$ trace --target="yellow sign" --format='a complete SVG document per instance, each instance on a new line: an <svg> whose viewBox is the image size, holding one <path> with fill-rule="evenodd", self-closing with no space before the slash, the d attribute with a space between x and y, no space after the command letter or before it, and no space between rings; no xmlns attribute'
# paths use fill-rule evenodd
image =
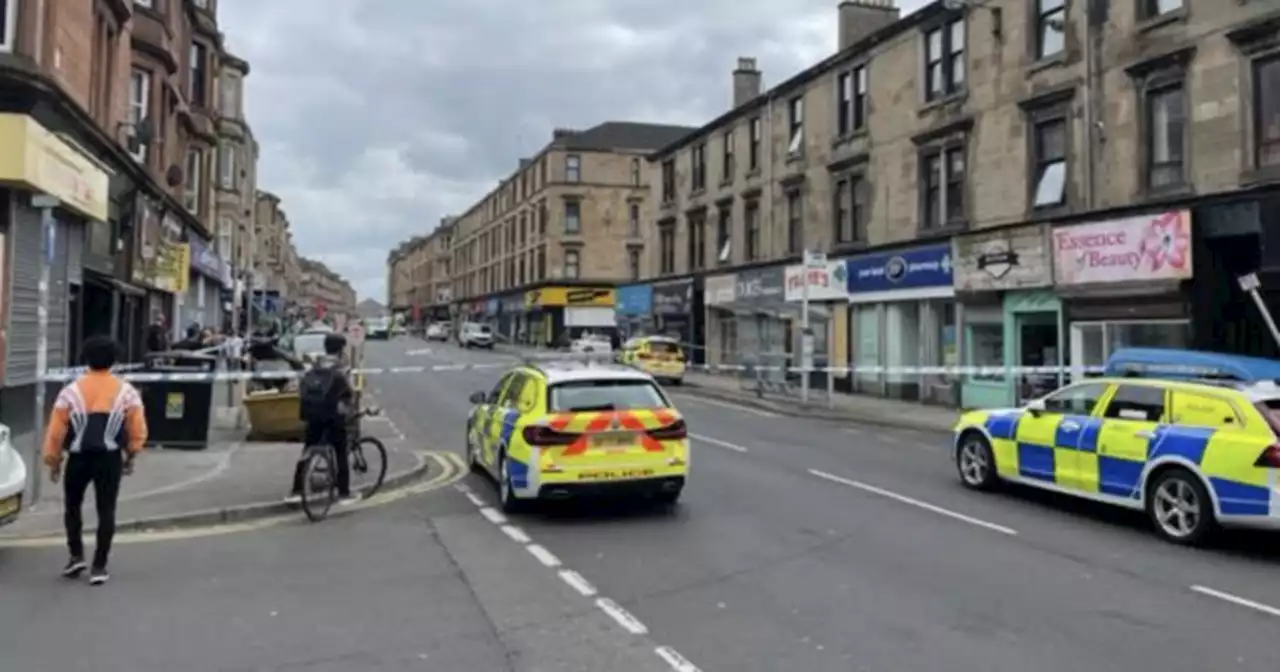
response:
<svg viewBox="0 0 1280 672"><path fill-rule="evenodd" d="M185 412L185 395L181 393L170 393L166 395L165 414L165 418L175 420L184 418Z"/></svg>
<svg viewBox="0 0 1280 672"><path fill-rule="evenodd" d="M157 247L152 276L154 285L163 290L177 294L187 292L190 269L190 249L188 244L163 241Z"/></svg>
<svg viewBox="0 0 1280 672"><path fill-rule="evenodd" d="M6 148L0 154L0 182L11 183L55 197L68 207L95 221L107 221L109 202L109 174L81 151L56 135L28 116L9 113L0 113L0 147Z"/></svg>
<svg viewBox="0 0 1280 672"><path fill-rule="evenodd" d="M601 287L550 287L526 292L525 307L561 307L565 306L576 307L588 306L603 307L613 307L616 302L616 293L613 288Z"/></svg>

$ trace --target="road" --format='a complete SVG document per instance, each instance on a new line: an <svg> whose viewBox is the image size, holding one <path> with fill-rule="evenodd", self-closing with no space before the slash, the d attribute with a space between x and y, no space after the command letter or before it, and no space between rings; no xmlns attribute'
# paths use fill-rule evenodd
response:
<svg viewBox="0 0 1280 672"><path fill-rule="evenodd" d="M64 559L59 548L0 548L0 669L59 672L433 670L732 671L1060 671L1158 669L1163 672L1280 669L1280 654L1270 641L1280 626L1275 536L1234 535L1215 550L1181 549L1154 539L1139 517L1023 492L986 496L961 489L945 457L946 436L908 430L871 429L785 417L709 400L680 389L673 394L693 433L693 472L684 500L673 512L623 505L555 506L505 521L493 508L493 485L475 475L451 487L315 525L292 523L230 534L144 540L119 546L111 584L101 589L64 585L51 577ZM391 429L426 448L460 451L469 393L492 387L509 356L403 339L368 345L369 364L390 367L479 366L470 370L418 371L408 367L369 379Z"/></svg>

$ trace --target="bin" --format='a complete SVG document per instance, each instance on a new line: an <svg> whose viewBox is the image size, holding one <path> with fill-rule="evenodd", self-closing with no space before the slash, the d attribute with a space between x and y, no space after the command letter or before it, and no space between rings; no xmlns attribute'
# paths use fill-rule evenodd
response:
<svg viewBox="0 0 1280 672"><path fill-rule="evenodd" d="M148 430L147 445L177 449L202 450L207 448L211 417L214 381L210 380L181 380L139 381L134 384L142 398ZM214 373L218 357L192 353L170 353L150 355L144 373Z"/></svg>

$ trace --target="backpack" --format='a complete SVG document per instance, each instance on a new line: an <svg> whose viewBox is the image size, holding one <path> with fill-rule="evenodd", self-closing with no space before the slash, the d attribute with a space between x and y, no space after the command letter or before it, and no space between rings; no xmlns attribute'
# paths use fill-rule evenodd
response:
<svg viewBox="0 0 1280 672"><path fill-rule="evenodd" d="M337 367L312 366L304 375L299 384L299 401L300 419L306 422L322 422L334 420L339 414L339 389L338 381L342 374Z"/></svg>

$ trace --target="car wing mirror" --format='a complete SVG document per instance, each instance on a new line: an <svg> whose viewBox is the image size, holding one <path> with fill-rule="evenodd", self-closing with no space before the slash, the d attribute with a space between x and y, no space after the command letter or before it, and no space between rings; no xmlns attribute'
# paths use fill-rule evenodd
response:
<svg viewBox="0 0 1280 672"><path fill-rule="evenodd" d="M477 405L486 403L487 397L486 393L482 391L478 391L471 394L469 398L470 402Z"/></svg>
<svg viewBox="0 0 1280 672"><path fill-rule="evenodd" d="M1047 407L1044 399L1037 399L1029 401L1024 408L1033 416L1038 416L1043 413L1047 412Z"/></svg>

